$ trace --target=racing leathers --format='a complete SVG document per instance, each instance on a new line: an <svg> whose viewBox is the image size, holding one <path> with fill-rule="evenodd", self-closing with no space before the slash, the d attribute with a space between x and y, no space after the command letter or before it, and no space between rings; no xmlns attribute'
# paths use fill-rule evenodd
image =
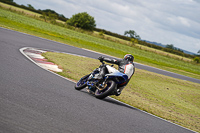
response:
<svg viewBox="0 0 200 133"><path fill-rule="evenodd" d="M121 92L122 90L128 83L135 71L135 67L133 62L128 60L122 59L113 59L102 57L97 58L101 61L104 61L110 63L119 65L118 66L118 70L115 69L115 70L123 73L127 75L128 76L128 80L127 80L123 83L118 85L117 88L121 90L118 90ZM108 74L109 72L106 66L102 66L100 73L100 77L103 78L107 72Z"/></svg>

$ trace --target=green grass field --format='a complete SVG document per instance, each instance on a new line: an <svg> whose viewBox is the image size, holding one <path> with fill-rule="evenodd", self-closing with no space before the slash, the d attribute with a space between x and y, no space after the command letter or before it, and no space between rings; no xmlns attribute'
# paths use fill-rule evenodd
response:
<svg viewBox="0 0 200 133"><path fill-rule="evenodd" d="M0 26L3 27L8 28L19 31L49 39L57 41L78 47L84 48L100 52L121 58L126 54L129 53L134 55L135 59L135 61L144 64L152 66L177 73L191 77L195 78L200 79L200 65L182 61L182 60L175 59L144 50L142 50L136 47L132 47L118 43L99 38L72 30L62 27L54 25L25 16L8 11L0 8Z"/></svg>
<svg viewBox="0 0 200 133"><path fill-rule="evenodd" d="M172 58L182 60L188 62L192 62L192 59L188 58L173 54L160 50L152 48L142 45L138 44L134 44L134 46L140 49L151 52L161 55L168 56ZM118 42L122 44L131 45L130 41L125 40L118 38L108 35L104 34L102 38L104 38L108 40L112 40L116 42ZM94 31L94 34L99 34L98 32Z"/></svg>
<svg viewBox="0 0 200 133"><path fill-rule="evenodd" d="M196 131L200 131L199 123L200 115L200 84L185 81L157 74L143 70L137 69L135 73L127 86L119 97L114 96L112 97L128 104L155 115L163 118L175 123ZM46 52L48 53L43 54L48 60L55 63L60 66L63 70L63 72L59 72L58 74L76 81L85 75L91 72L101 64L98 60L66 54L58 53Z"/></svg>
<svg viewBox="0 0 200 133"><path fill-rule="evenodd" d="M10 5L0 2L0 6L5 9L13 10L17 12L20 12L29 16L34 16L39 17L43 15L36 13L35 13L21 8Z"/></svg>
<svg viewBox="0 0 200 133"><path fill-rule="evenodd" d="M148 112L156 115L193 130L200 132L199 122L200 118L200 91L199 93L200 84L190 82L176 79L157 74L142 70L136 68L136 72L128 86L126 88L121 96L115 98ZM152 66L198 79L200 79L200 65L194 63L186 62L180 59L176 59L166 56L162 53L158 54L149 50L142 50L137 46L130 46L107 40L87 34L82 33L63 27L55 25L27 16L32 13L20 13L18 8L18 13L0 8L0 26L6 28L22 32L52 40L60 42L77 47L84 48L100 52L117 57L122 58L126 53L134 54L136 62ZM98 67L99 61L86 58L82 58L73 56L73 61L69 59L69 55L58 54L54 53L47 53L45 56L50 60L54 62L64 69L64 72L60 74L74 80L78 80L82 76L91 72L94 68ZM79 65L72 63L78 59ZM77 68L77 66L85 66L82 68ZM71 62L72 64L67 64L67 61ZM82 72L84 73L77 73Z"/></svg>

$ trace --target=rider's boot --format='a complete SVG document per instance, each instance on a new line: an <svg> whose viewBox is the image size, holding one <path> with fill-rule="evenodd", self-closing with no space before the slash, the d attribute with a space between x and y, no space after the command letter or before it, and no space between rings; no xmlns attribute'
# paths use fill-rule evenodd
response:
<svg viewBox="0 0 200 133"><path fill-rule="evenodd" d="M116 89L114 93L115 93L116 96L119 96L121 94L121 90L120 89Z"/></svg>
<svg viewBox="0 0 200 133"><path fill-rule="evenodd" d="M89 91L89 93L94 95L95 93L92 88L91 88L87 86L86 89L88 93Z"/></svg>
<svg viewBox="0 0 200 133"><path fill-rule="evenodd" d="M100 71L98 76L97 77L98 81L99 79L99 83L103 82L104 77L106 73L107 68L105 67L107 66L103 66Z"/></svg>

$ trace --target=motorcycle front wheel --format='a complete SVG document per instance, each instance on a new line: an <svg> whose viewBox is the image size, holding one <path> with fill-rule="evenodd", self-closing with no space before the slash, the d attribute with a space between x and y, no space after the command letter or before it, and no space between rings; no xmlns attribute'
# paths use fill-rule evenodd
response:
<svg viewBox="0 0 200 133"><path fill-rule="evenodd" d="M83 77L75 84L75 88L76 90L80 90L86 87L87 85L87 80L90 75L90 74Z"/></svg>
<svg viewBox="0 0 200 133"><path fill-rule="evenodd" d="M95 93L95 97L99 99L103 99L108 96L115 90L116 84L113 80L110 80L106 81L106 82L103 88L100 88L96 89Z"/></svg>

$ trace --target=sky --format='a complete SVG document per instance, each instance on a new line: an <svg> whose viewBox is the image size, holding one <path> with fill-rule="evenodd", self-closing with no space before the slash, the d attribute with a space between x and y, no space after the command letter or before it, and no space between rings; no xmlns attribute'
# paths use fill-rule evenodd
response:
<svg viewBox="0 0 200 133"><path fill-rule="evenodd" d="M192 52L196 54L200 49L200 0L14 0L16 3L25 5L30 4L36 9L51 9L55 11L60 14L62 14L67 18L71 18L75 14L83 12L86 12L94 18L96 22L96 27L99 28L123 35L125 31L133 30L144 40L161 43L165 45L168 44L172 44L176 47Z"/></svg>

